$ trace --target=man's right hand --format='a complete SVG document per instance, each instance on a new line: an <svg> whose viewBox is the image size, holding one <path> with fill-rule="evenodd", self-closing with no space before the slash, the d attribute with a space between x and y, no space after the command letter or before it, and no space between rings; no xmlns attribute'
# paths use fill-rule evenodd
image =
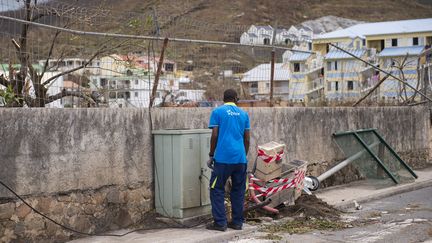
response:
<svg viewBox="0 0 432 243"><path fill-rule="evenodd" d="M210 156L208 162L207 160L207 165L212 171L214 168L214 157L212 157Z"/></svg>

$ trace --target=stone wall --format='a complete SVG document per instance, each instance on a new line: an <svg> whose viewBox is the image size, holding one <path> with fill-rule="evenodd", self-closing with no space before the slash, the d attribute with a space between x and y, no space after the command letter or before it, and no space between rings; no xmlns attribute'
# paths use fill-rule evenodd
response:
<svg viewBox="0 0 432 243"><path fill-rule="evenodd" d="M245 108L251 118L251 133L252 138L250 152L248 157L249 161L254 161L256 152L256 146L273 140L287 145L287 160L299 159L308 161L310 165L308 170L311 175L317 176L324 172L338 162L345 158L333 139L332 134L336 132L369 128L375 128L398 153L411 165L415 168L420 168L431 165L430 134L430 121L429 110L424 107L374 107L368 108L364 107L358 108L296 108ZM162 112L156 112L153 116L154 129L168 128L172 129L183 128L203 128L207 126L210 109L191 108L187 109L166 109ZM354 168L348 167L329 179L324 184L331 185L345 183L359 178Z"/></svg>
<svg viewBox="0 0 432 243"><path fill-rule="evenodd" d="M135 224L148 212L153 209L152 144L148 109L0 109L0 178L39 210L62 223L86 232L99 232ZM332 132L374 127L410 164L417 168L430 165L430 119L428 109L420 107L384 107L378 108L247 108L251 119L252 137L249 162L255 159L255 146L272 140L287 144L287 159L302 159L310 162L309 174L318 175L344 157L332 139ZM15 239L21 241L52 239L67 240L72 235L33 213L10 193L0 186L0 241ZM206 128L211 108L162 108L152 110L153 129ZM357 178L356 172L350 167L328 179L328 184L343 183Z"/></svg>
<svg viewBox="0 0 432 243"><path fill-rule="evenodd" d="M62 223L85 232L100 232L137 223L143 215L154 207L153 202L151 138L149 131L148 109L0 109L0 176L1 180L43 212ZM28 213L29 209L0 186L0 243L2 237L24 241L47 238L68 239L70 234L32 212Z"/></svg>
<svg viewBox="0 0 432 243"><path fill-rule="evenodd" d="M154 196L151 188L140 185L135 188L130 188L118 186L110 186L104 187L94 190L77 190L72 192L60 193L52 195L42 195L27 197L24 199L35 209L62 224L81 232L88 233L103 232L109 230L114 230L123 228L138 224L147 212L151 211L153 207L152 201ZM68 241L81 235L73 233L63 229L33 212L28 206L17 200L0 202L0 242L6 242L15 241L19 242L52 241L61 242Z"/></svg>

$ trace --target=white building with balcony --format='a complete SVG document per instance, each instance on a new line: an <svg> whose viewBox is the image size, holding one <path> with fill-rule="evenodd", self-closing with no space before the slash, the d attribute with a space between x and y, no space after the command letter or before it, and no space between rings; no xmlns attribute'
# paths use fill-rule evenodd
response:
<svg viewBox="0 0 432 243"><path fill-rule="evenodd" d="M296 28L295 26L291 26L289 29L281 28L274 29L272 26L258 26L252 25L248 30L248 31L243 33L240 38L240 44L266 45L271 45L273 42L273 34L275 38L274 44L278 45L301 46L305 49L311 50L312 46L311 44L313 36L313 31L308 28ZM276 31L276 33L273 32Z"/></svg>
<svg viewBox="0 0 432 243"><path fill-rule="evenodd" d="M254 98L258 100L268 99L270 91L271 64L260 64L254 68L244 73L241 79L242 88ZM289 100L289 84L290 74L289 69L287 64L281 63L275 63L274 78L274 83L273 94L275 98L279 98L282 100Z"/></svg>

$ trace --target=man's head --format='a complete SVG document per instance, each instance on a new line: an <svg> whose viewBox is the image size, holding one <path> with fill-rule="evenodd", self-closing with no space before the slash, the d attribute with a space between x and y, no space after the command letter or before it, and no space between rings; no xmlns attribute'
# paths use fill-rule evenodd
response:
<svg viewBox="0 0 432 243"><path fill-rule="evenodd" d="M228 89L224 91L224 95L223 100L225 102L236 102L238 101L237 92L235 90L231 89Z"/></svg>

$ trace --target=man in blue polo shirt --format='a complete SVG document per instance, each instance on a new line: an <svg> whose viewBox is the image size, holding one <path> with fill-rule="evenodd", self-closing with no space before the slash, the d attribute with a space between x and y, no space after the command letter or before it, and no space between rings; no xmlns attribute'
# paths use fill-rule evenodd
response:
<svg viewBox="0 0 432 243"><path fill-rule="evenodd" d="M250 126L248 114L234 104L238 101L236 90L229 89L224 92L224 105L213 110L210 117L209 128L212 129L211 142L209 157L208 166L213 169L210 181L210 197L214 222L206 227L207 229L225 231L228 227L238 230L242 230L243 218L243 209L246 181L247 160L246 157L249 147L250 137ZM227 222L224 203L225 183L229 177L231 177L232 185L230 196L232 207L232 222Z"/></svg>

